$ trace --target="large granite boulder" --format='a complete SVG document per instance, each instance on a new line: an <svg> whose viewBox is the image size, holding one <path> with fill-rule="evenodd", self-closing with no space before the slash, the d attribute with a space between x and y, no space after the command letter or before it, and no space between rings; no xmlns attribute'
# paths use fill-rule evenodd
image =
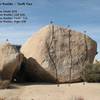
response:
<svg viewBox="0 0 100 100"><path fill-rule="evenodd" d="M2 81L7 80L11 81L13 77L17 72L20 68L21 64L23 60L23 55L17 51L17 49L9 43L3 43L5 44L1 44L0 47L0 80Z"/></svg>
<svg viewBox="0 0 100 100"><path fill-rule="evenodd" d="M88 63L93 63L93 61L97 51L97 46L96 42L86 35L82 33L78 32L75 31L70 29L64 28L63 27L51 24L52 25L46 25L48 26L44 27L34 35L28 39L25 44L21 47L21 51L27 59L31 58L35 59L38 64L54 78L60 83L67 82L74 82L79 81L82 79L81 75L82 77L81 73L85 67ZM38 66L33 66L33 71L36 67ZM34 62L30 62L32 66L32 64ZM40 70L41 72L42 74L42 70ZM40 76L43 78L45 77ZM30 70L29 74L31 72ZM37 76L39 76L38 74ZM34 76L33 77L34 79Z"/></svg>

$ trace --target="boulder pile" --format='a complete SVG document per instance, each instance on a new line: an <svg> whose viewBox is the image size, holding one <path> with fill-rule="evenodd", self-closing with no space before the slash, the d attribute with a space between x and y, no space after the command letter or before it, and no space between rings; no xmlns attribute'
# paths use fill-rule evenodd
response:
<svg viewBox="0 0 100 100"><path fill-rule="evenodd" d="M84 69L85 71L87 65L90 64L92 64L94 60L94 58L97 52L97 45L95 41L93 40L88 36L87 35L80 32L77 32L73 30L59 26L51 24L44 27L37 32L31 37L27 40L25 44L23 44L19 52L19 48L21 47L15 48L17 47L9 43L7 43L0 45L0 88L7 88L11 81L14 80L18 82L30 81L32 82L36 81L49 82L60 83L71 82L75 82L82 81L84 78Z"/></svg>

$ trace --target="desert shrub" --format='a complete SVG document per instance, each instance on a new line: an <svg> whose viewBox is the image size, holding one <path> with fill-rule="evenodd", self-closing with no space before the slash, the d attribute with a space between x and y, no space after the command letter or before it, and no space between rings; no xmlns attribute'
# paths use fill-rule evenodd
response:
<svg viewBox="0 0 100 100"><path fill-rule="evenodd" d="M21 100L21 99L17 96L16 97L8 98L8 97L0 97L0 100L8 100L9 99L9 100ZM23 99L22 100L23 100Z"/></svg>
<svg viewBox="0 0 100 100"><path fill-rule="evenodd" d="M0 100L5 100L5 98L4 97L0 97Z"/></svg>
<svg viewBox="0 0 100 100"><path fill-rule="evenodd" d="M18 96L15 96L15 97L10 98L10 100L21 100ZM23 99L22 100L23 100Z"/></svg>
<svg viewBox="0 0 100 100"><path fill-rule="evenodd" d="M84 98L80 96L81 97L71 97L70 100L84 100Z"/></svg>
<svg viewBox="0 0 100 100"><path fill-rule="evenodd" d="M85 68L82 73L82 77L84 81L89 82L100 82L100 63L96 63L94 64L87 64Z"/></svg>
<svg viewBox="0 0 100 100"><path fill-rule="evenodd" d="M5 89L9 87L10 83L10 81L8 80L0 80L0 89Z"/></svg>

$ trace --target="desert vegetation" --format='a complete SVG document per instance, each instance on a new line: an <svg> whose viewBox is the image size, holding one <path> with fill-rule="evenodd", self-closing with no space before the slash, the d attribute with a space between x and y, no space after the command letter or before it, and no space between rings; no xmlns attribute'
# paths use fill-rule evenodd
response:
<svg viewBox="0 0 100 100"><path fill-rule="evenodd" d="M72 97L68 100L86 100L84 98L80 96L81 97ZM11 98L11 100L22 100L18 97L14 97L16 98ZM6 98L4 97L0 97L0 100L6 100ZM33 99L32 99L30 100L35 100Z"/></svg>
<svg viewBox="0 0 100 100"><path fill-rule="evenodd" d="M17 96L15 97L10 98L10 100L22 100ZM8 100L8 98L4 97L0 97L0 100Z"/></svg>
<svg viewBox="0 0 100 100"><path fill-rule="evenodd" d="M84 98L80 96L81 97L71 97L71 99L69 100L86 100Z"/></svg>
<svg viewBox="0 0 100 100"><path fill-rule="evenodd" d="M9 87L10 81L8 80L1 81L0 79L0 89L4 89ZM1 100L1 99L0 98L0 100Z"/></svg>
<svg viewBox="0 0 100 100"><path fill-rule="evenodd" d="M83 75L82 73L83 79L84 81L89 82L100 82L100 63L98 62L97 62L93 64L87 64L84 70L83 71Z"/></svg>
<svg viewBox="0 0 100 100"><path fill-rule="evenodd" d="M5 100L5 98L4 97L0 97L0 100Z"/></svg>

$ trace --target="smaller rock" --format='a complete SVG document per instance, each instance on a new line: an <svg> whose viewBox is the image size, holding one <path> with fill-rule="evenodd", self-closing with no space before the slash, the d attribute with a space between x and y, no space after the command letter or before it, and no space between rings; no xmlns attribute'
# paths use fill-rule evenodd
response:
<svg viewBox="0 0 100 100"><path fill-rule="evenodd" d="M23 60L23 55L20 53L19 53L17 49L9 43L5 43L5 44L0 45L0 76L1 80L7 80L11 81L13 77L20 68L21 64Z"/></svg>

